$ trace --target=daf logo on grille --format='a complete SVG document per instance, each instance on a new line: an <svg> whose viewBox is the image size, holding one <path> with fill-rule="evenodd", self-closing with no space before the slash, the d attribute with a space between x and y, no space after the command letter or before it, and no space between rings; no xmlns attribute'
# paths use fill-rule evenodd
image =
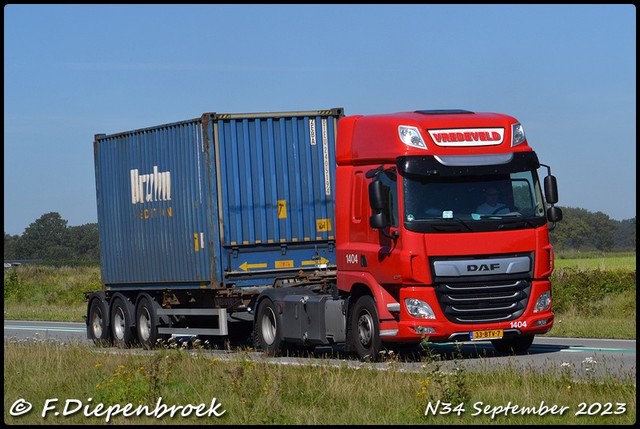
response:
<svg viewBox="0 0 640 429"><path fill-rule="evenodd" d="M487 276L503 274L509 274L526 273L530 271L531 267L531 261L529 257L525 256L515 256L513 257L476 259L458 260L438 260L434 262L433 266L436 276L445 277L460 277Z"/></svg>
<svg viewBox="0 0 640 429"><path fill-rule="evenodd" d="M494 263L490 264L482 264L478 265L472 264L467 265L467 271L469 272L488 271L492 271L500 269L500 264L498 263Z"/></svg>

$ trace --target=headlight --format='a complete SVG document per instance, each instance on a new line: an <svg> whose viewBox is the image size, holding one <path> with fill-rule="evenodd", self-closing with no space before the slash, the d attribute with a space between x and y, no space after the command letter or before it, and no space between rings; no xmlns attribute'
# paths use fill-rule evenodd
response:
<svg viewBox="0 0 640 429"><path fill-rule="evenodd" d="M398 128L400 140L406 145L414 147L423 149L427 149L426 145L419 132L418 128L409 126L399 126Z"/></svg>
<svg viewBox="0 0 640 429"><path fill-rule="evenodd" d="M423 301L413 298L405 298L405 305L409 314L414 317L418 318L427 319L436 319L435 315L432 309L428 304Z"/></svg>
<svg viewBox="0 0 640 429"><path fill-rule="evenodd" d="M536 304L534 309L534 313L546 310L550 307L551 303L551 295L549 291L548 291L546 292L545 292L537 299Z"/></svg>

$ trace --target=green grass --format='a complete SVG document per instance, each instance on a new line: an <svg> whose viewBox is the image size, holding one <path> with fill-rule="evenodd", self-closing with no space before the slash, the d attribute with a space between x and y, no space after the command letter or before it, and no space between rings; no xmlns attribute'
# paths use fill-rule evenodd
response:
<svg viewBox="0 0 640 429"><path fill-rule="evenodd" d="M635 271L636 267L636 254L629 252L609 254L605 253L598 253L592 252L580 254L572 251L572 253L561 253L556 255L555 262L556 269L563 268L575 268L583 270L591 270L595 269L606 270L624 270Z"/></svg>
<svg viewBox="0 0 640 429"><path fill-rule="evenodd" d="M24 265L4 270L4 318L12 320L33 320L83 322L86 309L83 292L101 289L100 270L98 266L84 267L59 267L32 265Z"/></svg>
<svg viewBox="0 0 640 429"><path fill-rule="evenodd" d="M358 368L321 361L315 366L278 365L242 356L239 360L222 360L200 349L171 348L131 354L109 352L83 345L59 345L41 342L28 344L4 341L4 419L7 424L107 424L105 411L106 407L147 406L153 411L159 400L167 407L201 405L208 410L215 399L218 415L197 418L193 410L185 416L166 414L163 418L115 415L109 419L109 424L219 424L234 425L257 424L385 424L441 425L450 424L634 424L636 416L636 397L635 376L630 374L606 375L601 379L579 377L570 366L542 371L513 364L494 368L489 361L481 368L469 369L462 359L445 369L441 361L425 357L417 371L406 372L389 359L385 371L364 363ZM542 402L549 407L568 407L562 415L517 414L493 413L506 406L539 407ZM616 415L575 416L582 404L610 403L626 412ZM20 417L8 414L22 398L33 405L32 411ZM460 412L434 413L434 407L448 403ZM43 413L45 403L57 397L56 409ZM74 412L62 415L68 400ZM103 415L96 416L95 410L102 403Z"/></svg>

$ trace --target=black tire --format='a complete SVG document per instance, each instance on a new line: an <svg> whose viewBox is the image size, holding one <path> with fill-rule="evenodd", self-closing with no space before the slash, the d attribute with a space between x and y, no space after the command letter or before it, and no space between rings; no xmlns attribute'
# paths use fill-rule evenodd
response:
<svg viewBox="0 0 640 429"><path fill-rule="evenodd" d="M368 295L363 295L354 303L349 320L349 333L347 341L351 344L349 349L355 351L360 360L370 360L375 361L379 359L382 346L379 323L375 302L372 297Z"/></svg>
<svg viewBox="0 0 640 429"><path fill-rule="evenodd" d="M89 309L87 330L88 332L89 339L93 341L96 346L109 346L111 343L111 333L108 322L109 319L107 305L105 301L99 298L94 298L91 302Z"/></svg>
<svg viewBox="0 0 640 429"><path fill-rule="evenodd" d="M161 340L166 339L170 336L163 334L159 334L158 330L159 326L159 320L157 316L157 310L159 306L156 301L149 297L145 296L139 300L136 311L136 330L138 340L142 347L149 349L157 346L160 339Z"/></svg>
<svg viewBox="0 0 640 429"><path fill-rule="evenodd" d="M134 333L131 327L133 319L129 306L122 298L118 297L112 301L111 318L111 330L114 343L117 347L124 348L131 347L134 342Z"/></svg>
<svg viewBox="0 0 640 429"><path fill-rule="evenodd" d="M273 356L277 355L281 353L284 345L281 339L281 329L275 305L269 298L264 298L259 305L255 325L255 346L266 354Z"/></svg>
<svg viewBox="0 0 640 429"><path fill-rule="evenodd" d="M491 340L493 346L498 353L503 355L518 354L522 354L526 353L534 341L535 335L523 335L516 337L507 339Z"/></svg>

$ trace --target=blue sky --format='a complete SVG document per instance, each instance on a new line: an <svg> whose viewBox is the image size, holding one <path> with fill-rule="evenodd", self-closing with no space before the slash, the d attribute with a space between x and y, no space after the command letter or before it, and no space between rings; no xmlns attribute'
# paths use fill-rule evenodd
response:
<svg viewBox="0 0 640 429"><path fill-rule="evenodd" d="M636 216L636 8L631 4L591 5L172 5L9 5L4 6L4 232L17 235L45 213L58 212L70 227L97 222L92 140L96 133L113 133L195 118L206 112L235 113L344 108L347 115L448 108L508 113L520 120L542 163L550 165L559 182L560 205L601 212L618 221Z"/></svg>

